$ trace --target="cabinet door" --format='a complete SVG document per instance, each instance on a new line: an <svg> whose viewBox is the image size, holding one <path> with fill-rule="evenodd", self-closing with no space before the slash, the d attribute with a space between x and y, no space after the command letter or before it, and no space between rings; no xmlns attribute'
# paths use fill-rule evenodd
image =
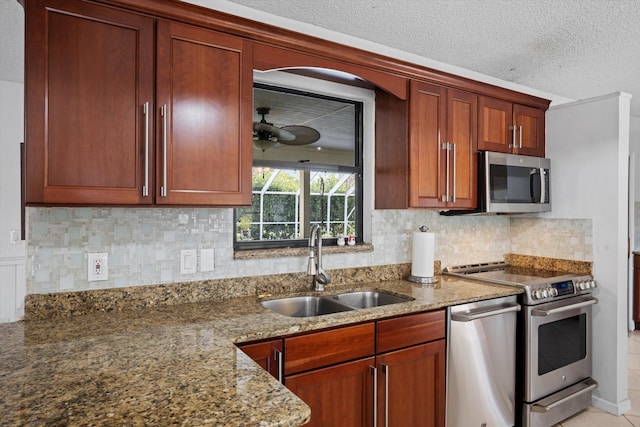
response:
<svg viewBox="0 0 640 427"><path fill-rule="evenodd" d="M153 202L151 184L153 146L144 144L150 136L153 120L145 111L153 111L153 45L153 19L138 15L79 1L64 0L26 1L26 64L25 71L26 95L26 204L141 204Z"/></svg>
<svg viewBox="0 0 640 427"><path fill-rule="evenodd" d="M444 176L446 167L446 153L442 148L444 133L446 129L446 88L421 82L411 81L409 124L410 129L409 142L409 207L440 207L444 204L440 197L445 193L446 180Z"/></svg>
<svg viewBox="0 0 640 427"><path fill-rule="evenodd" d="M171 204L222 206L251 205L252 131L252 87L251 44L240 38L179 23L160 21L157 26L157 125L158 145L156 204Z"/></svg>
<svg viewBox="0 0 640 427"><path fill-rule="evenodd" d="M257 343L239 345L239 348L264 369L277 379L282 382L283 364L282 354L283 344L281 338L273 340Z"/></svg>
<svg viewBox="0 0 640 427"><path fill-rule="evenodd" d="M311 407L311 420L305 427L326 426L357 427L371 426L373 422L374 401L373 392L374 387L373 378L375 359L372 357L286 377L284 385Z"/></svg>
<svg viewBox="0 0 640 427"><path fill-rule="evenodd" d="M450 89L447 92L447 141L453 146L453 150L450 154L451 160L449 172L450 176L450 197L446 206L450 208L460 208L471 209L477 207L477 95L458 90Z"/></svg>
<svg viewBox="0 0 640 427"><path fill-rule="evenodd" d="M479 124L478 149L499 152L512 153L515 135L513 131L513 104L509 102L489 97L479 96Z"/></svg>
<svg viewBox="0 0 640 427"><path fill-rule="evenodd" d="M519 105L515 104L513 108L514 120L518 136L515 152L521 154L541 157L545 157L545 112L540 109Z"/></svg>
<svg viewBox="0 0 640 427"><path fill-rule="evenodd" d="M410 183L409 206L414 207L451 208L475 208L477 204L477 175L476 171L477 139L477 96L463 91L445 88L421 82L412 81L410 107Z"/></svg>
<svg viewBox="0 0 640 427"><path fill-rule="evenodd" d="M445 425L445 339L436 341L388 353L378 356L376 361L378 370L378 425L410 427L441 427Z"/></svg>

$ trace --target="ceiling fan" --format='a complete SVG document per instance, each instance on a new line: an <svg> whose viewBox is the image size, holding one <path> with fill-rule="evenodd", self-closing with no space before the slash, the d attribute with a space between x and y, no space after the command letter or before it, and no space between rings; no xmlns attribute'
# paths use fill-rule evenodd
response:
<svg viewBox="0 0 640 427"><path fill-rule="evenodd" d="M285 145L298 146L311 144L320 139L320 133L315 129L307 126L299 125L290 125L278 127L266 121L265 115L269 114L270 108L266 107L260 107L256 109L258 114L262 116L261 122L253 122L253 146L263 151L273 147L278 143Z"/></svg>

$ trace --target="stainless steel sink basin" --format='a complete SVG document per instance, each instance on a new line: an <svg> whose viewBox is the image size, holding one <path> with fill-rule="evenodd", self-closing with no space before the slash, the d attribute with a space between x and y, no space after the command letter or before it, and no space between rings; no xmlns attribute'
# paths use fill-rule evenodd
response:
<svg viewBox="0 0 640 427"><path fill-rule="evenodd" d="M295 317L308 317L334 313L353 310L353 308L342 304L332 298L315 296L302 296L298 297L293 297L262 301L261 305L266 308L286 316Z"/></svg>
<svg viewBox="0 0 640 427"><path fill-rule="evenodd" d="M413 300L413 298L394 295L385 292L377 291L362 291L334 295L318 296L308 296L290 297L264 301L260 302L262 306L270 310L289 317L309 317L348 311L355 309L360 309L369 308L405 302Z"/></svg>
<svg viewBox="0 0 640 427"><path fill-rule="evenodd" d="M358 309L375 307L405 302L413 300L413 298L399 296L379 291L362 291L360 292L355 292L335 295L331 297L339 302L351 307Z"/></svg>

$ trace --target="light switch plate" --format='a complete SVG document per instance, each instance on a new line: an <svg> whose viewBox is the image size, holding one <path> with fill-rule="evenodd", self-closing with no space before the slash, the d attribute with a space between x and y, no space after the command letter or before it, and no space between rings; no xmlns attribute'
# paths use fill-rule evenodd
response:
<svg viewBox="0 0 640 427"><path fill-rule="evenodd" d="M88 281L103 281L108 280L108 253L88 253Z"/></svg>
<svg viewBox="0 0 640 427"><path fill-rule="evenodd" d="M184 275L189 274L195 274L197 271L197 252L196 248L191 250L181 250L180 255L180 273Z"/></svg>
<svg viewBox="0 0 640 427"><path fill-rule="evenodd" d="M200 271L203 272L214 271L215 261L214 249L210 248L211 249L200 249Z"/></svg>

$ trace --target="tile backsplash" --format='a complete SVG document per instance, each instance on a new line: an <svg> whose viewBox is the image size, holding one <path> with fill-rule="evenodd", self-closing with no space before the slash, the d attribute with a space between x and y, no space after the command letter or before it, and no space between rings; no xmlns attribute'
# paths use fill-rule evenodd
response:
<svg viewBox="0 0 640 427"><path fill-rule="evenodd" d="M593 246L592 221L584 219L556 219L534 218L524 218L512 217L510 227L511 252L519 254L582 261L593 261Z"/></svg>
<svg viewBox="0 0 640 427"><path fill-rule="evenodd" d="M233 242L233 211L229 209L201 208L27 208L27 290L29 294L126 287L130 286L289 273L306 271L307 261L305 256L296 256L260 259L234 259ZM535 218L520 219L501 216L484 216L444 217L434 211L418 210L376 210L371 213L373 251L324 255L324 266L329 269L408 263L411 257L411 234L421 225L427 225L436 235L435 257L444 265L500 260L505 253L513 252L531 255L591 260L591 222L587 220L550 220ZM180 275L180 252L184 249L214 249L214 271ZM87 256L88 252L107 252L109 256L108 281L87 282Z"/></svg>

